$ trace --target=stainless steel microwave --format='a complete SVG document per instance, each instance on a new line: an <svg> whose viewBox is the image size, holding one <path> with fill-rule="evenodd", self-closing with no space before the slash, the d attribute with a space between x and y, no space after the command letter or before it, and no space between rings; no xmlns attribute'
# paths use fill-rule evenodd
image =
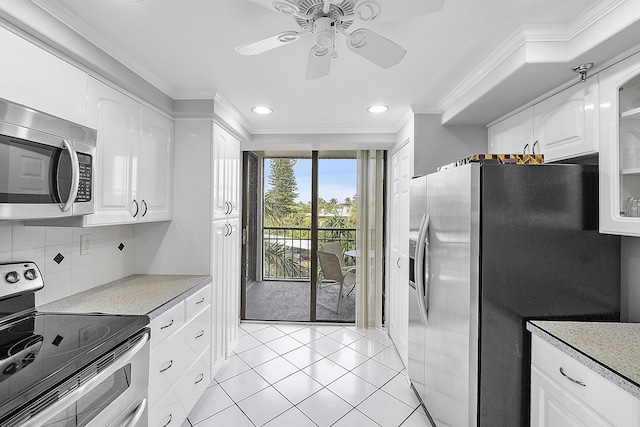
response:
<svg viewBox="0 0 640 427"><path fill-rule="evenodd" d="M95 166L97 131L0 98L0 220L44 219L89 214L95 211Z"/></svg>

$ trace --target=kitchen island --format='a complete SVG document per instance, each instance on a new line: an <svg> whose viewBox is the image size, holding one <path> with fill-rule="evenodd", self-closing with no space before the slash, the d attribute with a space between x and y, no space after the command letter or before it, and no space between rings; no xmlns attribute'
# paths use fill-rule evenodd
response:
<svg viewBox="0 0 640 427"><path fill-rule="evenodd" d="M629 323L552 321L529 321L526 328L532 333L531 398L531 426L572 425L640 425L640 324Z"/></svg>

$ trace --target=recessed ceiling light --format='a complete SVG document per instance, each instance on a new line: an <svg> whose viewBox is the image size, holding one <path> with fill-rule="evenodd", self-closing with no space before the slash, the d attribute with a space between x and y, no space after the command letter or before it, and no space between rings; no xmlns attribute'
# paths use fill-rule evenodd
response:
<svg viewBox="0 0 640 427"><path fill-rule="evenodd" d="M388 111L389 107L385 105L375 105L368 108L367 111L371 113L382 113Z"/></svg>
<svg viewBox="0 0 640 427"><path fill-rule="evenodd" d="M268 115L272 113L273 111L271 108L262 106L257 106L252 108L252 111L257 114L264 115Z"/></svg>

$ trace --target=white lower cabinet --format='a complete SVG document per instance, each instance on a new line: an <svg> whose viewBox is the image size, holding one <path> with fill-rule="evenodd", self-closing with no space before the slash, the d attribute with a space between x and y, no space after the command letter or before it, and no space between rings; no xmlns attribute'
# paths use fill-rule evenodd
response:
<svg viewBox="0 0 640 427"><path fill-rule="evenodd" d="M210 382L211 372L211 343L212 331L211 286L210 284L151 321L152 333L148 400L149 404L149 427L162 427L181 426L189 413L202 395Z"/></svg>
<svg viewBox="0 0 640 427"><path fill-rule="evenodd" d="M582 426L588 427L611 426L627 427L640 425L640 403L637 398L540 338L532 336L531 395L531 427L553 427Z"/></svg>

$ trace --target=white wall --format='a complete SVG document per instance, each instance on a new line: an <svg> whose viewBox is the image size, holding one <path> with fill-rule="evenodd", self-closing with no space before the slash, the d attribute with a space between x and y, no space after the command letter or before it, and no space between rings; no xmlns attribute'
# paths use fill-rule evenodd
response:
<svg viewBox="0 0 640 427"><path fill-rule="evenodd" d="M486 152L488 143L486 127L481 125L452 125L442 126L441 121L441 116L434 114L415 114L414 119L414 176L425 175L436 171L437 167L453 162L471 155Z"/></svg>
<svg viewBox="0 0 640 427"><path fill-rule="evenodd" d="M76 228L25 226L23 222L13 221L0 221L0 263L18 261L34 261L41 270L45 283L44 289L36 293L36 303L40 305L125 277L134 273L134 261L135 245L133 225L90 228ZM80 243L82 234L90 234L92 239L90 254L80 256ZM64 257L59 264L53 260L59 252ZM124 246L121 251L118 247L121 242Z"/></svg>

